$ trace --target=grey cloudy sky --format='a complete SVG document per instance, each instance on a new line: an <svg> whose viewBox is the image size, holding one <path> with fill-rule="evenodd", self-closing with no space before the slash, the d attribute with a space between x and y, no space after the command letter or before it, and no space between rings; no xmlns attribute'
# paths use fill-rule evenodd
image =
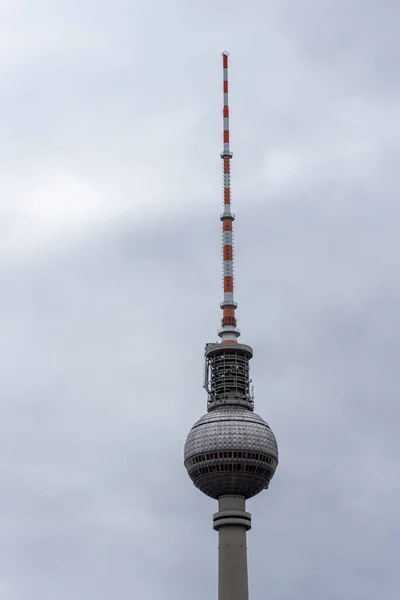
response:
<svg viewBox="0 0 400 600"><path fill-rule="evenodd" d="M257 411L272 424L280 446L280 465L269 491L248 502L254 524L249 536L250 598L282 600L398 600L399 520L398 359L400 352L399 130L400 126L399 41L400 6L397 0L284 0L213 2L97 0L1 0L0 5L0 329L1 418L0 423L0 597L9 600L180 600L216 598L217 536L211 527L215 504L192 487L182 464L182 449L188 429L206 409L201 386L203 343L215 340L220 317L220 213L222 201L221 150L221 50L230 50L233 203L236 216L237 294L242 341L254 346L253 374Z"/></svg>

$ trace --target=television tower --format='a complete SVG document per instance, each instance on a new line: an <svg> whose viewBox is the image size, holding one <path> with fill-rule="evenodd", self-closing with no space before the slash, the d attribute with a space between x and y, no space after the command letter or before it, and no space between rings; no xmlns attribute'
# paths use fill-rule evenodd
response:
<svg viewBox="0 0 400 600"><path fill-rule="evenodd" d="M254 353L249 345L238 343L239 332L235 315L237 305L234 299L234 274L232 225L235 218L231 211L230 162L232 158L229 136L228 75L228 53L224 51L223 56L223 150L220 156L223 162L224 204L222 215L223 277L224 294L221 308L223 312L221 327L218 334L221 339L220 343L206 343L205 351L204 387L208 393L207 412L196 422L189 433L184 447L184 463L189 476L196 487L208 496L218 500L218 510L213 517L213 527L219 534L218 600L248 600L248 586L246 532L251 529L251 515L246 510L245 502L268 487L278 465L278 449L276 439L269 425L254 412L254 400L248 364Z"/></svg>

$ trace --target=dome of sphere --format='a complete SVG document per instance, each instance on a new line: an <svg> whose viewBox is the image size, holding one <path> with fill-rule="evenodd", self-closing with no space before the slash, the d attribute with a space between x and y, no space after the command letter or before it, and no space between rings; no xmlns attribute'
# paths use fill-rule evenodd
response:
<svg viewBox="0 0 400 600"><path fill-rule="evenodd" d="M241 495L248 499L267 488L278 464L278 449L276 439L269 425L258 415L244 407L230 405L219 407L204 415L194 424L187 438L184 451L184 460L187 471L195 486L205 494L216 499L223 495Z"/></svg>

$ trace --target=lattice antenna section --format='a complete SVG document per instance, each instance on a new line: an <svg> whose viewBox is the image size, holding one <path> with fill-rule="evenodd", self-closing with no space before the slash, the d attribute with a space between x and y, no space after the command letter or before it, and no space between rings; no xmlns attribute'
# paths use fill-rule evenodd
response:
<svg viewBox="0 0 400 600"><path fill-rule="evenodd" d="M208 393L208 411L218 406L230 404L241 405L253 410L254 402L253 391L250 376L250 367L249 362L253 354L252 348L247 345L235 343L227 344L213 344L211 343L206 345L205 352L205 377L204 386Z"/></svg>

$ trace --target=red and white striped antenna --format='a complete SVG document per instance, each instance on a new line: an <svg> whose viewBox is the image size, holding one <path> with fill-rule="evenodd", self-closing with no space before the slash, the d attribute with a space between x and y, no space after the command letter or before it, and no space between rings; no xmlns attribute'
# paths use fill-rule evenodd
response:
<svg viewBox="0 0 400 600"><path fill-rule="evenodd" d="M222 52L223 64L223 149L221 156L223 163L224 203L224 209L221 216L222 226L223 270L223 284L224 294L223 301L220 306L223 311L222 326L218 333L221 338L222 343L232 343L236 342L240 332L237 328L237 323L235 313L238 304L234 301L234 266L233 243L233 222L235 218L231 211L230 167L230 161L233 155L230 150L229 127L228 79L228 52Z"/></svg>

